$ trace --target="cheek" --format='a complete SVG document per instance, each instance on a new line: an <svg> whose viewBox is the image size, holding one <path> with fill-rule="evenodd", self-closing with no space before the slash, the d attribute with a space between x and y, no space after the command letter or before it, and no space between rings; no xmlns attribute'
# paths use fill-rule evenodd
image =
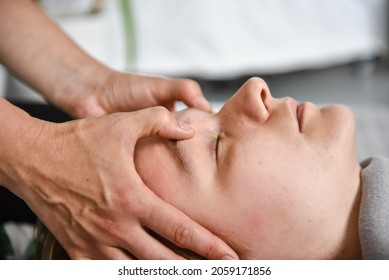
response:
<svg viewBox="0 0 389 280"><path fill-rule="evenodd" d="M146 186L152 190L156 195L166 201L171 201L171 194L175 192L176 185L178 180L177 176L177 172L174 167L174 163L170 161L170 159L164 150L162 146L148 142L142 145L138 145L136 148L135 158L134 159L137 171Z"/></svg>
<svg viewBox="0 0 389 280"><path fill-rule="evenodd" d="M328 107L322 108L319 115L318 113L312 120L310 129L308 132L308 137L317 147L324 148L334 156L343 155L346 150L347 152L349 147L354 147L353 143L354 141L355 124L354 117L351 111L346 107L342 105L334 105Z"/></svg>
<svg viewBox="0 0 389 280"><path fill-rule="evenodd" d="M288 231L290 226L297 224L299 218L304 219L300 210L307 207L306 202L310 200L303 199L306 192L303 186L312 185L313 182L303 182L307 172L306 165L301 162L303 156L303 150L295 156L289 152L293 147L287 147L279 145L276 153L271 151L271 147L262 146L260 150L250 149L250 153L242 150L237 153L245 157L238 155L224 183L229 201L225 204L232 206L227 216L231 217L235 224L234 227L240 229L238 234L240 239L257 240L251 244L266 244L266 242L274 241L281 231L284 232Z"/></svg>
<svg viewBox="0 0 389 280"><path fill-rule="evenodd" d="M193 218L197 217L199 212L203 211L210 204L206 197L206 195L199 192L199 187L193 184L175 162L173 158L166 149L156 144L152 146L149 142L147 145L137 147L135 157L135 162L137 170L145 185L153 191L157 196Z"/></svg>

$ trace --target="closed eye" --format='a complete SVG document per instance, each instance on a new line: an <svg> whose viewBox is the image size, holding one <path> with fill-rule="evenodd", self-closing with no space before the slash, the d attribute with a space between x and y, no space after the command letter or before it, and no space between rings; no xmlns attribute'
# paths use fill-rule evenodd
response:
<svg viewBox="0 0 389 280"><path fill-rule="evenodd" d="M216 163L218 162L219 158L220 147L221 139L221 134L218 134L218 135L215 142L215 155Z"/></svg>

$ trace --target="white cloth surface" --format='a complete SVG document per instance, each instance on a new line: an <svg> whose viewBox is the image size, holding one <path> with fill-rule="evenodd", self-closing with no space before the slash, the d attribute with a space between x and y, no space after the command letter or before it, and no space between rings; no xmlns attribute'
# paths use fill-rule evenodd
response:
<svg viewBox="0 0 389 280"><path fill-rule="evenodd" d="M310 0L211 0L166 0L162 1L146 0L132 0L136 39L136 69L143 72L173 75L193 75L208 78L222 78L253 73L268 74L310 68L319 68L348 62L358 59L369 58L386 51L385 26L386 0Z"/></svg>
<svg viewBox="0 0 389 280"><path fill-rule="evenodd" d="M69 0L65 1L61 0L40 0L40 5L49 13L53 15L68 15L77 14L85 12L89 12L92 8L94 4L94 0Z"/></svg>

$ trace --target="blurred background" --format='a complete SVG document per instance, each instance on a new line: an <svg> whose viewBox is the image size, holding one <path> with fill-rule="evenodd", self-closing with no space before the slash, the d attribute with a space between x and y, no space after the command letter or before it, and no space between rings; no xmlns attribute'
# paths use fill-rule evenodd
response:
<svg viewBox="0 0 389 280"><path fill-rule="evenodd" d="M200 82L207 97L217 110L250 76L259 76L266 80L274 97L290 96L301 101L311 101L320 105L339 103L347 104L353 110L357 120L357 136L358 156L361 160L372 155L389 156L389 63L388 55L389 37L389 0L383 0L218 0L71 0L67 1L53 0L36 1L54 21L89 54L115 69L154 75L192 78ZM0 68L0 94L15 103L44 104L43 99L29 88Z"/></svg>

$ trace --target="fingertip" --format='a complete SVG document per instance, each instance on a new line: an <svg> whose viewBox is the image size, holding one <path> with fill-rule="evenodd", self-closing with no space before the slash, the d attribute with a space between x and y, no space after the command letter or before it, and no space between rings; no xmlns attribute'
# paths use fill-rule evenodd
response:
<svg viewBox="0 0 389 280"><path fill-rule="evenodd" d="M217 243L218 245L217 250L211 250L207 252L207 258L217 260L239 260L239 257L236 253L225 241L221 240L220 239L221 243Z"/></svg>
<svg viewBox="0 0 389 280"><path fill-rule="evenodd" d="M222 260L239 260L239 259L236 255L235 257L230 255L226 255L222 257Z"/></svg>
<svg viewBox="0 0 389 280"><path fill-rule="evenodd" d="M211 106L205 97L202 91L201 87L199 83L193 80L186 79L184 80L179 80L181 86L176 88L180 89L177 92L179 93L179 97L188 107L192 107L209 112L213 111Z"/></svg>
<svg viewBox="0 0 389 280"><path fill-rule="evenodd" d="M188 139L194 136L195 131L193 127L186 123L178 120L176 124L170 125L169 124L169 128L161 130L157 133L157 135L164 138L180 140Z"/></svg>
<svg viewBox="0 0 389 280"><path fill-rule="evenodd" d="M212 107L206 99L202 96L197 96L194 102L194 107L205 111L210 112L212 111Z"/></svg>

